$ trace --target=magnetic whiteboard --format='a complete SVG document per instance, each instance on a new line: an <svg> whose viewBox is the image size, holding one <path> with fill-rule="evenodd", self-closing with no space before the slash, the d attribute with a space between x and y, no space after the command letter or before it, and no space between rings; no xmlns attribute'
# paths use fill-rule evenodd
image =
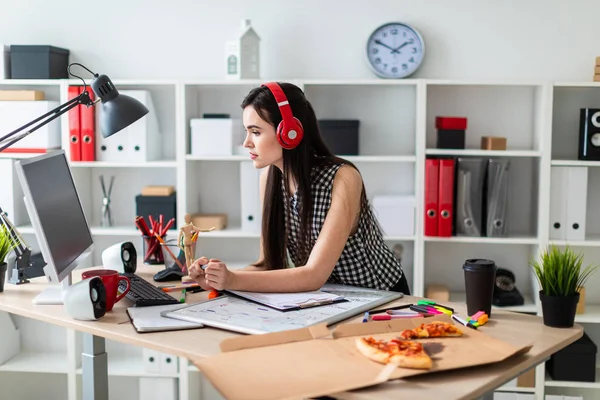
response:
<svg viewBox="0 0 600 400"><path fill-rule="evenodd" d="M230 295L223 295L217 298L168 311L163 312L162 316L193 322L197 322L209 326L249 334L261 334L302 328L321 323L332 324L357 315L402 297L403 293L378 290L345 285L325 284L321 290L342 296L349 301L293 311L279 311L248 300Z"/></svg>

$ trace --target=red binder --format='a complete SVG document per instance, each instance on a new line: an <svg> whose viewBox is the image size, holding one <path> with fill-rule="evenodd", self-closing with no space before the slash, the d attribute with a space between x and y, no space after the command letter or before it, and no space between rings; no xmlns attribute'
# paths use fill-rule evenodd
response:
<svg viewBox="0 0 600 400"><path fill-rule="evenodd" d="M438 214L438 236L452 236L453 220L453 209L454 187L454 173L455 163L454 159L440 159L439 171Z"/></svg>
<svg viewBox="0 0 600 400"><path fill-rule="evenodd" d="M70 161L81 161L81 135L80 116L79 105L68 111L69 129L69 139L70 143L69 145ZM69 86L68 91L68 99L70 100L80 95L81 91L81 86Z"/></svg>
<svg viewBox="0 0 600 400"><path fill-rule="evenodd" d="M96 161L95 150L95 116L94 107L89 107L82 105L79 107L81 115L81 133L82 161ZM86 89L91 100L95 101L95 94L89 85Z"/></svg>
<svg viewBox="0 0 600 400"><path fill-rule="evenodd" d="M426 159L425 172L425 211L424 234L426 236L438 236L438 196L439 184L438 180L439 174L439 159L433 159L429 158Z"/></svg>

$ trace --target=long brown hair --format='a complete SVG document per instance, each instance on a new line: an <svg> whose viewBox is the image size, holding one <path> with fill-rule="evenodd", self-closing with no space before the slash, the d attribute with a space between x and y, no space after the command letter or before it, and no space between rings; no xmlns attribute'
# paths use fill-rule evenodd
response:
<svg viewBox="0 0 600 400"><path fill-rule="evenodd" d="M298 235L297 266L305 265L311 251L310 238L312 219L313 201L311 191L311 171L314 166L344 163L356 167L351 163L333 155L321 137L316 115L311 105L300 88L290 83L278 83L286 95L294 115L302 124L304 131L303 141L293 150L283 150L283 175L284 191L281 187L282 173L279 168L270 165L265 191L262 218L262 230L264 258L253 265L270 269L288 268L286 248L289 226L286 226L284 212L289 213L289 207L285 204L288 198L290 177L296 182L298 199L300 204L300 230ZM281 122L282 118L275 98L267 87L261 86L251 90L241 104L242 109L251 105L261 118L275 127ZM361 204L367 204L365 192L363 184Z"/></svg>

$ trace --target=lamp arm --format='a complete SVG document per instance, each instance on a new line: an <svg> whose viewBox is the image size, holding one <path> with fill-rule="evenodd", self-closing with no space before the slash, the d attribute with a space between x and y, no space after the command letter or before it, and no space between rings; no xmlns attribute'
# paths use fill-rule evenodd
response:
<svg viewBox="0 0 600 400"><path fill-rule="evenodd" d="M91 100L87 91L85 91L78 96L62 104L45 114L31 121L15 130L0 138L0 152L1 152L38 129L47 124L78 105L83 104L89 106L94 104ZM28 130L23 132L21 131L42 120L39 124ZM20 133L21 134L15 137L14 136Z"/></svg>

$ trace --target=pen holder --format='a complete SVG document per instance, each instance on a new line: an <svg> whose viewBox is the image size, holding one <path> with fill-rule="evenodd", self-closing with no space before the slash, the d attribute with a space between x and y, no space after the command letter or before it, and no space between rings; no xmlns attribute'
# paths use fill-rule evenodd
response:
<svg viewBox="0 0 600 400"><path fill-rule="evenodd" d="M143 262L150 265L163 264L164 260L162 249L158 240L155 236L143 236L143 244L142 249L144 256ZM164 242L166 235L160 237Z"/></svg>

